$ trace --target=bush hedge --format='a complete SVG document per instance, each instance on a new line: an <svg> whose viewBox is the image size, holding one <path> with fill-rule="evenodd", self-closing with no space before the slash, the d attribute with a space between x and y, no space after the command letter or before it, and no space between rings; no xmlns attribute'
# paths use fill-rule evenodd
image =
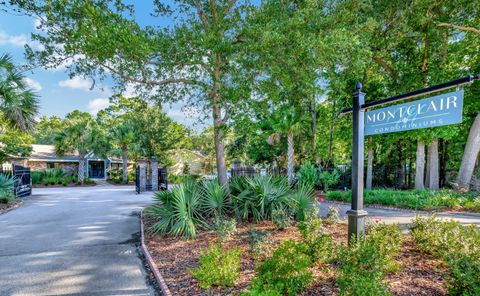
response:
<svg viewBox="0 0 480 296"><path fill-rule="evenodd" d="M364 204L378 204L412 209L429 210L442 208L457 209L462 209L474 211L480 211L480 195L477 193L460 193L456 191L447 189L437 191L427 190L414 190L406 191L385 189L364 190ZM347 202L351 201L351 191L332 191L327 193L326 197L331 200L335 200Z"/></svg>

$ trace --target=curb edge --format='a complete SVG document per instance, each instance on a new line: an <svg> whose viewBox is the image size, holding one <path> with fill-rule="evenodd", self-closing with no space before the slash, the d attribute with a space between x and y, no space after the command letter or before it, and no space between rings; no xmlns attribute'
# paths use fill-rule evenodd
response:
<svg viewBox="0 0 480 296"><path fill-rule="evenodd" d="M147 262L159 286L162 291L163 296L172 296L172 295L165 281L159 271L159 270L146 246L144 238L144 236L143 209L140 214L141 239L141 246L142 252L143 252Z"/></svg>

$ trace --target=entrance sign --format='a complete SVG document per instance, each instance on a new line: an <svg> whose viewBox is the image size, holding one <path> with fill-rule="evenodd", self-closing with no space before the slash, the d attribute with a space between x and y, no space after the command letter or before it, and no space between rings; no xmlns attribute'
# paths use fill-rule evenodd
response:
<svg viewBox="0 0 480 296"><path fill-rule="evenodd" d="M463 91L458 91L408 103L380 109L373 111L365 112L366 109L396 102L449 89L473 82L475 80L480 80L480 74L471 75L455 80L372 102L365 103L365 93L361 92L362 84L358 82L353 97L353 107L341 110L340 114L352 113L352 190L351 209L347 211L348 219L348 235L349 243L352 238L362 238L365 234L365 218L368 214L363 208L364 166L364 136L383 133L445 125L461 122L463 99Z"/></svg>
<svg viewBox="0 0 480 296"><path fill-rule="evenodd" d="M452 124L461 123L462 121L463 98L464 90L460 90L425 99L419 100L366 112L365 117L365 135L373 135L396 132L440 126Z"/></svg>

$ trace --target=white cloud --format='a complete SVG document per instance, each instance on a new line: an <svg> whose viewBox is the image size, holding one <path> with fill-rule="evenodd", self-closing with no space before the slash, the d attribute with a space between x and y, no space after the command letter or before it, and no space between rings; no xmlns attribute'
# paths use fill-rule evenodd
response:
<svg viewBox="0 0 480 296"><path fill-rule="evenodd" d="M33 23L34 27L34 30L38 30L38 28L41 24L41 22L40 18L35 18L34 21L34 25Z"/></svg>
<svg viewBox="0 0 480 296"><path fill-rule="evenodd" d="M96 98L98 99L90 100L87 107L89 113L93 114L93 115L97 114L100 110L107 108L109 105L109 100L105 98Z"/></svg>
<svg viewBox="0 0 480 296"><path fill-rule="evenodd" d="M25 83L32 89L35 91L39 92L40 91L43 89L41 84L37 81L33 79L27 77L25 78L24 79Z"/></svg>
<svg viewBox="0 0 480 296"><path fill-rule="evenodd" d="M92 83L85 79L77 76L76 76L71 79L59 81L59 86L73 89L77 89L85 91L90 91L92 84Z"/></svg>
<svg viewBox="0 0 480 296"><path fill-rule="evenodd" d="M29 39L25 34L15 35L10 35L3 31L0 31L0 45L8 45L16 47L22 47L26 44L28 43Z"/></svg>

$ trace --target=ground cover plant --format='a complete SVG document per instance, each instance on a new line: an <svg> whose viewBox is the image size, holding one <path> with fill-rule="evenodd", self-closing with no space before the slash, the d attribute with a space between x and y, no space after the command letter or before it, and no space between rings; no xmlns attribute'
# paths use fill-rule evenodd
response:
<svg viewBox="0 0 480 296"><path fill-rule="evenodd" d="M377 204L405 208L423 210L446 209L450 209L474 211L480 211L480 195L474 192L466 193L461 193L457 191L446 189L437 191L427 190L414 190L406 191L385 189L364 190L364 204ZM327 199L346 202L350 202L351 198L351 191L331 191L326 194Z"/></svg>
<svg viewBox="0 0 480 296"><path fill-rule="evenodd" d="M414 241L423 252L430 254L439 258L445 262L450 272L448 280L448 287L450 295L480 295L480 230L474 225L467 227L461 225L457 222L451 221L446 222L437 220L434 216L426 218L417 217L411 226L411 231Z"/></svg>

